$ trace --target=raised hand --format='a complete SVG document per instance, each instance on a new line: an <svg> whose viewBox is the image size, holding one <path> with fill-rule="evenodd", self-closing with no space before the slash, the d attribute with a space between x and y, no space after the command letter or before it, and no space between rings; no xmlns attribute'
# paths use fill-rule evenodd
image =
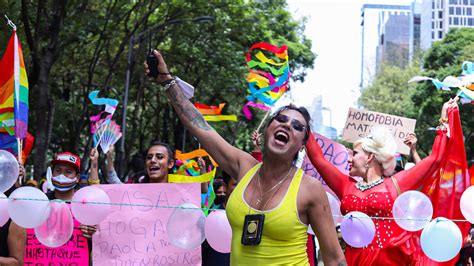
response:
<svg viewBox="0 0 474 266"><path fill-rule="evenodd" d="M157 58L158 62L158 67L157 65L158 72L158 76L157 74L156 81L160 84L168 80L172 79L172 77L169 72L166 64L161 53L155 50L153 50L153 55ZM144 64L144 68L145 74L151 73L148 65L145 61Z"/></svg>
<svg viewBox="0 0 474 266"><path fill-rule="evenodd" d="M261 138L262 134L255 130L255 131L252 132L251 139L252 143L254 147L254 151L260 151L261 149Z"/></svg>

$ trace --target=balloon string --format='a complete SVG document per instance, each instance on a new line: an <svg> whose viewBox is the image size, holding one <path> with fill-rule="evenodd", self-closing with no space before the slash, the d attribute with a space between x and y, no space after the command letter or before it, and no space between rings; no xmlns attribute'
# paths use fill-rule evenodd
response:
<svg viewBox="0 0 474 266"><path fill-rule="evenodd" d="M367 219L386 220L398 220L417 221L434 221L434 220L438 222L448 221L459 222L470 222L467 220L455 220L457 219L449 220L451 219L444 220L440 220L437 218L432 219L416 218L404 218L384 217L372 216L362 217L350 215L349 219L355 219L353 218L362 219ZM343 218L346 216L342 215L331 215L334 217Z"/></svg>
<svg viewBox="0 0 474 266"><path fill-rule="evenodd" d="M100 205L126 206L133 207L145 207L158 208L181 209L186 209L207 210L211 211L216 210L223 210L218 208L212 207L214 208L202 207L204 208L173 206L161 206L145 204L132 204L126 203L104 202L99 202L87 201L89 202L70 200L62 200L56 199L52 200L46 199L22 198L17 198L9 199L11 198L0 197L0 199L7 200L14 200L37 201L62 202L67 203L93 204ZM351 215L350 218L365 219L388 220L397 220L420 221L430 221L435 220L438 222L448 221L459 222L470 222L467 220L456 219L450 220L451 219L444 220L440 220L437 218L432 219L412 218L404 218L382 217L373 216L361 217ZM344 218L344 215L332 215L333 217Z"/></svg>

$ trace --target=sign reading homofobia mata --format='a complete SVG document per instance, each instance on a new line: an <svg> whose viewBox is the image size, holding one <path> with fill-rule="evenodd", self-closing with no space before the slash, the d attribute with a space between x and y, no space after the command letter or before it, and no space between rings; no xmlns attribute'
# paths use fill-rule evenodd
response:
<svg viewBox="0 0 474 266"><path fill-rule="evenodd" d="M378 126L385 126L392 132L397 144L397 152L404 154L409 154L409 147L404 142L405 137L410 133L413 133L416 125L416 120L398 116L352 108L349 108L347 119L344 127L343 140L353 143L360 138L368 135L373 127Z"/></svg>

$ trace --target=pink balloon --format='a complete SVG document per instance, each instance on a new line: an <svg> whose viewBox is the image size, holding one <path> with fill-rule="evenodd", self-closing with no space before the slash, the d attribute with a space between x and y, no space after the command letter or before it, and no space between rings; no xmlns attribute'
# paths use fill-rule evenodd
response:
<svg viewBox="0 0 474 266"><path fill-rule="evenodd" d="M343 218L340 209L340 201L332 194L326 191L327 196L331 210L332 215L335 226L342 221Z"/></svg>
<svg viewBox="0 0 474 266"><path fill-rule="evenodd" d="M42 244L46 246L55 248L63 245L68 242L71 237L73 233L74 226L74 222L69 208L66 203L62 202L50 202L51 209L51 213L49 217L41 226L35 227L34 231L37 238Z"/></svg>
<svg viewBox="0 0 474 266"><path fill-rule="evenodd" d="M210 213L206 219L205 226L205 235L208 242L211 247L215 250L221 253L230 253L231 249L232 231L231 227L226 215L226 212L222 210L217 210Z"/></svg>
<svg viewBox="0 0 474 266"><path fill-rule="evenodd" d="M353 211L345 215L341 224L341 231L344 241L348 244L353 247L360 248L368 246L372 242L375 235L375 226L371 218L364 213L355 211Z"/></svg>
<svg viewBox="0 0 474 266"><path fill-rule="evenodd" d="M42 224L49 217L50 211L49 199L47 197L42 191L36 188L28 186L24 186L26 187L21 187L13 191L9 198L8 205L8 211L10 216L15 223L24 228L33 228Z"/></svg>
<svg viewBox="0 0 474 266"><path fill-rule="evenodd" d="M402 228L408 231L417 231L423 229L430 221L432 217L433 213L433 207L431 202L429 198L424 194L418 191L412 190L403 193L398 196L395 201L393 205L392 212L396 223Z"/></svg>
<svg viewBox="0 0 474 266"><path fill-rule="evenodd" d="M4 193L0 193L0 226L2 226L6 224L10 217L8 211L8 199Z"/></svg>
<svg viewBox="0 0 474 266"><path fill-rule="evenodd" d="M111 211L110 200L109 196L103 190L98 188L95 186L90 186L79 189L74 195L72 199L71 208L72 212L74 216L81 224L90 225L96 225L106 218Z"/></svg>
<svg viewBox="0 0 474 266"><path fill-rule="evenodd" d="M474 186L470 186L469 188L464 191L461 197L460 202L460 206L461 212L466 219L472 224L474 224Z"/></svg>

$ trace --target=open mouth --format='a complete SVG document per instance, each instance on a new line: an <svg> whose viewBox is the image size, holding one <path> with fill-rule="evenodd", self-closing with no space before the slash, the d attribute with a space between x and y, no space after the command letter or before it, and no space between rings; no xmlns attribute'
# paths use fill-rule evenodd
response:
<svg viewBox="0 0 474 266"><path fill-rule="evenodd" d="M280 144L283 145L287 144L289 140L289 136L286 132L282 131L277 131L274 135L275 141Z"/></svg>
<svg viewBox="0 0 474 266"><path fill-rule="evenodd" d="M149 168L149 172L150 176L151 174L155 174L159 172L160 170L160 168L156 166L153 166Z"/></svg>

